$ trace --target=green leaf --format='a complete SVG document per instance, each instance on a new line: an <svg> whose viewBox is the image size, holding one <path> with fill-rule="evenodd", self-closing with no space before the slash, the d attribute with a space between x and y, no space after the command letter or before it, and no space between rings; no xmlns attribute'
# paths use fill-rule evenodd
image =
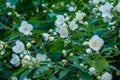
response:
<svg viewBox="0 0 120 80"><path fill-rule="evenodd" d="M70 55L69 60L73 62L77 62L79 58L78 56L71 56Z"/></svg>
<svg viewBox="0 0 120 80"><path fill-rule="evenodd" d="M52 71L53 70L47 70L43 72L45 73L43 74L50 75L51 75Z"/></svg>
<svg viewBox="0 0 120 80"><path fill-rule="evenodd" d="M33 78L37 78L41 76L42 73L43 75L44 71L46 75L47 74L50 74L52 72L47 72L49 73L45 72L45 71L49 68L46 66L42 66L36 70L33 76Z"/></svg>
<svg viewBox="0 0 120 80"><path fill-rule="evenodd" d="M0 31L2 29L6 29L6 26L1 23L0 24Z"/></svg>
<svg viewBox="0 0 120 80"><path fill-rule="evenodd" d="M19 0L7 0L8 3L9 1L12 5L16 5Z"/></svg>
<svg viewBox="0 0 120 80"><path fill-rule="evenodd" d="M101 56L98 54L94 55L93 57L93 55L89 55L87 58L87 63L91 66L95 67L96 71L100 74L102 73L105 68L108 64L107 60L102 56Z"/></svg>
<svg viewBox="0 0 120 80"><path fill-rule="evenodd" d="M80 45L74 45L72 49L74 51L75 51L79 52L83 50L83 47Z"/></svg>
<svg viewBox="0 0 120 80"><path fill-rule="evenodd" d="M79 65L81 64L73 64L72 66L79 69L81 70L79 71L86 72L84 68Z"/></svg>
<svg viewBox="0 0 120 80"><path fill-rule="evenodd" d="M37 78L41 76L40 72L37 70L36 70L33 76L33 78Z"/></svg>
<svg viewBox="0 0 120 80"><path fill-rule="evenodd" d="M17 72L13 73L11 77L13 77L19 75L26 70L27 70L27 67L24 67L20 68ZM10 80L10 78L8 79Z"/></svg>
<svg viewBox="0 0 120 80"><path fill-rule="evenodd" d="M0 74L0 79L3 78L6 80L8 80L8 79L11 75L13 72L13 71L7 69L3 69L2 73L1 71Z"/></svg>
<svg viewBox="0 0 120 80"><path fill-rule="evenodd" d="M17 31L16 31L12 32L12 34L7 38L11 38L8 40L11 40L21 35L21 33Z"/></svg>
<svg viewBox="0 0 120 80"><path fill-rule="evenodd" d="M26 70L25 73L24 71L20 77L20 80L22 80L26 77L32 72L34 68L30 68L32 69Z"/></svg>
<svg viewBox="0 0 120 80"><path fill-rule="evenodd" d="M50 48L49 53L51 53L62 50L64 44L62 39L59 39L55 41L50 43L48 46Z"/></svg>
<svg viewBox="0 0 120 80"><path fill-rule="evenodd" d="M35 29L31 31L34 33L32 34L35 34L40 35L46 31L41 30L37 30Z"/></svg>
<svg viewBox="0 0 120 80"><path fill-rule="evenodd" d="M71 39L78 38L87 34L84 32L76 32L78 33L74 33L71 37Z"/></svg>
<svg viewBox="0 0 120 80"><path fill-rule="evenodd" d="M5 57L7 57L11 54L8 52L7 51L4 55L0 56L0 60L1 60Z"/></svg>
<svg viewBox="0 0 120 80"><path fill-rule="evenodd" d="M93 65L99 73L102 73L104 69L108 64L108 63L105 58L101 57L96 57L95 59L95 63Z"/></svg>
<svg viewBox="0 0 120 80"><path fill-rule="evenodd" d="M51 19L57 15L58 14L52 13L50 13L48 14Z"/></svg>
<svg viewBox="0 0 120 80"><path fill-rule="evenodd" d="M47 67L49 66L42 66L37 70L40 70L38 71L42 73L49 68Z"/></svg>
<svg viewBox="0 0 120 80"><path fill-rule="evenodd" d="M59 79L61 79L67 75L69 71L69 69L65 69L59 73Z"/></svg>
<svg viewBox="0 0 120 80"><path fill-rule="evenodd" d="M106 65L106 69L118 70L117 69L116 67L112 65L108 65L107 67Z"/></svg>
<svg viewBox="0 0 120 80"><path fill-rule="evenodd" d="M99 19L96 18L92 18L88 21L89 25L96 23L95 22Z"/></svg>
<svg viewBox="0 0 120 80"><path fill-rule="evenodd" d="M54 76L50 76L49 80L59 80Z"/></svg>
<svg viewBox="0 0 120 80"><path fill-rule="evenodd" d="M87 73L84 73L80 74L80 79L83 80L95 80Z"/></svg>

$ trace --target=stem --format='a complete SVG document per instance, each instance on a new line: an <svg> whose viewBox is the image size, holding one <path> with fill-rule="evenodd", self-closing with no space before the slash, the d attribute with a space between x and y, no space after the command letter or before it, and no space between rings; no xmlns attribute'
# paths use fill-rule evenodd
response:
<svg viewBox="0 0 120 80"><path fill-rule="evenodd" d="M120 55L120 53L116 54L115 54L111 56L105 56L105 58L112 58L116 56Z"/></svg>
<svg viewBox="0 0 120 80"><path fill-rule="evenodd" d="M42 39L40 39L42 45L43 51L44 49L45 54L47 54L47 51L43 43Z"/></svg>
<svg viewBox="0 0 120 80"><path fill-rule="evenodd" d="M86 3L82 1L84 0L80 0L80 1L83 6L89 10L89 7L85 4Z"/></svg>

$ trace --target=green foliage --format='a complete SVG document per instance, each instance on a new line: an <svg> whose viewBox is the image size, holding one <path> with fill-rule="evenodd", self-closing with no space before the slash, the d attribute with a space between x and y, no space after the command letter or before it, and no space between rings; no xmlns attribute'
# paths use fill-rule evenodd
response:
<svg viewBox="0 0 120 80"><path fill-rule="evenodd" d="M59 79L61 79L67 75L69 71L69 69L66 69L62 70L59 74Z"/></svg>
<svg viewBox="0 0 120 80"><path fill-rule="evenodd" d="M102 75L106 72L112 74L113 79L118 76L116 71L120 71L120 58L119 60L120 52L120 16L119 7L118 10L116 6L120 1L118 0L105 0L105 2L101 0L0 0L0 80L11 80L12 78L16 78L19 80L29 79L34 80L101 80ZM100 10L100 7L106 3L106 2L110 2L112 6L109 12L109 6L103 8L105 9ZM91 48L90 41L96 34L100 38L98 39L94 38L93 41ZM97 50L94 48L101 48ZM19 51L23 51L20 54ZM103 45L101 40L103 40ZM89 69L92 68L92 70Z"/></svg>

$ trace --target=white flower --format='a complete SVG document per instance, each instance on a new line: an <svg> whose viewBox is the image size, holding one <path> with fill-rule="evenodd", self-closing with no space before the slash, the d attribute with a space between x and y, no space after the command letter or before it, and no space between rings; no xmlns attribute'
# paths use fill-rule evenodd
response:
<svg viewBox="0 0 120 80"><path fill-rule="evenodd" d="M7 7L11 7L11 3L9 2L7 2L6 5Z"/></svg>
<svg viewBox="0 0 120 80"><path fill-rule="evenodd" d="M0 43L0 50L3 50L4 47L2 43Z"/></svg>
<svg viewBox="0 0 120 80"><path fill-rule="evenodd" d="M22 60L22 64L30 64L31 57L29 55L25 55L23 59Z"/></svg>
<svg viewBox="0 0 120 80"><path fill-rule="evenodd" d="M73 20L69 23L70 30L71 29L73 31L78 28L78 24L77 26L76 21L75 19Z"/></svg>
<svg viewBox="0 0 120 80"><path fill-rule="evenodd" d="M94 67L90 67L89 69L89 73L94 74L96 71Z"/></svg>
<svg viewBox="0 0 120 80"><path fill-rule="evenodd" d="M104 5L100 5L99 9L102 13L103 14L110 14L110 11L113 6L108 2L107 1Z"/></svg>
<svg viewBox="0 0 120 80"><path fill-rule="evenodd" d="M110 14L110 12L113 6L111 6L113 5L108 2L104 3L106 4L100 6L99 9L102 13L103 21L106 22L110 22L113 16Z"/></svg>
<svg viewBox="0 0 120 80"><path fill-rule="evenodd" d="M17 77L12 77L11 80L18 80Z"/></svg>
<svg viewBox="0 0 120 80"><path fill-rule="evenodd" d="M78 20L82 20L84 18L85 14L85 13L79 11L75 13L76 15L76 19Z"/></svg>
<svg viewBox="0 0 120 80"><path fill-rule="evenodd" d="M117 5L116 7L115 5L115 11L116 9L119 13L120 11L120 1Z"/></svg>
<svg viewBox="0 0 120 80"><path fill-rule="evenodd" d="M30 61L30 59L31 59L29 55L25 55L24 60L26 61Z"/></svg>
<svg viewBox="0 0 120 80"><path fill-rule="evenodd" d="M57 20L55 21L55 25L58 26L62 25L64 23L65 19L63 15L57 15Z"/></svg>
<svg viewBox="0 0 120 80"><path fill-rule="evenodd" d="M112 75L108 72L104 72L106 73L102 74L101 79L102 80L112 80Z"/></svg>
<svg viewBox="0 0 120 80"><path fill-rule="evenodd" d="M50 35L51 34L45 33L43 33L42 36L43 36L45 41L47 41L49 39Z"/></svg>
<svg viewBox="0 0 120 80"><path fill-rule="evenodd" d="M92 12L96 14L98 10L99 9L95 7L95 8L92 9Z"/></svg>
<svg viewBox="0 0 120 80"><path fill-rule="evenodd" d="M18 55L14 54L12 54L12 59L10 61L11 64L16 65L18 63L19 63L20 60Z"/></svg>
<svg viewBox="0 0 120 80"><path fill-rule="evenodd" d="M46 54L37 54L36 57L37 60L41 61L45 61L47 58Z"/></svg>
<svg viewBox="0 0 120 80"><path fill-rule="evenodd" d="M89 48L87 48L86 51L86 53L92 53L92 50Z"/></svg>
<svg viewBox="0 0 120 80"><path fill-rule="evenodd" d="M32 34L31 31L33 28L33 26L32 25L27 23L26 21L22 21L21 25L18 30L25 35L31 35Z"/></svg>
<svg viewBox="0 0 120 80"><path fill-rule="evenodd" d="M113 16L110 15L112 14L109 14L105 15L107 14L103 15L103 21L106 22L110 22Z"/></svg>
<svg viewBox="0 0 120 80"><path fill-rule="evenodd" d="M94 5L95 4L99 4L99 0L93 0Z"/></svg>
<svg viewBox="0 0 120 80"><path fill-rule="evenodd" d="M103 39L101 39L98 35L94 35L89 41L88 43L89 47L96 51L97 51L102 47L104 43Z"/></svg>
<svg viewBox="0 0 120 80"><path fill-rule="evenodd" d="M60 30L63 28L68 28L66 27L67 25L68 24L64 23L61 25L56 27L56 32L60 33Z"/></svg>
<svg viewBox="0 0 120 80"><path fill-rule="evenodd" d="M12 50L16 53L21 53L25 50L24 45L20 40L17 40L15 43L16 45L12 47Z"/></svg>
<svg viewBox="0 0 120 80"><path fill-rule="evenodd" d="M62 26L57 26L56 31L57 32L59 33L61 38L64 38L68 36L67 24L63 23L65 24L60 25Z"/></svg>
<svg viewBox="0 0 120 80"><path fill-rule="evenodd" d="M60 28L60 33L59 31L60 34L61 39L62 38L66 38L67 37L69 32L68 31L67 29L63 27L64 28Z"/></svg>
<svg viewBox="0 0 120 80"><path fill-rule="evenodd" d="M30 78L26 78L26 77L22 80L32 80Z"/></svg>
<svg viewBox="0 0 120 80"><path fill-rule="evenodd" d="M103 3L106 1L104 0L98 0Z"/></svg>
<svg viewBox="0 0 120 80"><path fill-rule="evenodd" d="M69 7L68 11L69 10L71 12L75 11L76 8L74 7Z"/></svg>

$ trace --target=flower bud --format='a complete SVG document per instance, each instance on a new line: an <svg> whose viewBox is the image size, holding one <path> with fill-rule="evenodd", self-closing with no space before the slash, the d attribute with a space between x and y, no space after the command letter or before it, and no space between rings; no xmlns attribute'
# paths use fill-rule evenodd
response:
<svg viewBox="0 0 120 80"><path fill-rule="evenodd" d="M73 56L73 53L70 53L70 56Z"/></svg>
<svg viewBox="0 0 120 80"><path fill-rule="evenodd" d="M11 8L11 3L9 2L7 2L6 5L8 8Z"/></svg>
<svg viewBox="0 0 120 80"><path fill-rule="evenodd" d="M2 55L6 54L5 53L5 50L2 50L0 53Z"/></svg>
<svg viewBox="0 0 120 80"><path fill-rule="evenodd" d="M45 33L43 33L42 36L43 36L45 41L47 41L49 39L50 35L51 34Z"/></svg>
<svg viewBox="0 0 120 80"><path fill-rule="evenodd" d="M12 14L12 12L8 12L8 15L11 16Z"/></svg>
<svg viewBox="0 0 120 80"><path fill-rule="evenodd" d="M49 41L53 41L55 38L56 37L49 37Z"/></svg>
<svg viewBox="0 0 120 80"><path fill-rule="evenodd" d="M23 58L25 56L22 54L20 54L20 58Z"/></svg>
<svg viewBox="0 0 120 80"><path fill-rule="evenodd" d="M32 39L31 43L35 43L34 39L33 41Z"/></svg>
<svg viewBox="0 0 120 80"><path fill-rule="evenodd" d="M76 64L76 62L73 62L73 64Z"/></svg>
<svg viewBox="0 0 120 80"><path fill-rule="evenodd" d="M97 80L101 80L101 77L99 76L97 76Z"/></svg>
<svg viewBox="0 0 120 80"><path fill-rule="evenodd" d="M95 68L94 67L90 67L89 69L89 73L94 74L95 72Z"/></svg>
<svg viewBox="0 0 120 80"><path fill-rule="evenodd" d="M82 67L84 67L84 64L82 63L79 65Z"/></svg>
<svg viewBox="0 0 120 80"><path fill-rule="evenodd" d="M39 13L39 8L36 8L36 12Z"/></svg>
<svg viewBox="0 0 120 80"><path fill-rule="evenodd" d="M56 36L57 34L58 33L54 32L53 35Z"/></svg>
<svg viewBox="0 0 120 80"><path fill-rule="evenodd" d="M88 22L84 22L84 25L87 26L88 26Z"/></svg>
<svg viewBox="0 0 120 80"><path fill-rule="evenodd" d="M84 43L83 41L83 46L88 46L88 42L86 40Z"/></svg>
<svg viewBox="0 0 120 80"><path fill-rule="evenodd" d="M32 45L29 41L26 46L28 50L29 49L30 49Z"/></svg>
<svg viewBox="0 0 120 80"><path fill-rule="evenodd" d="M46 7L46 4L42 4L42 7Z"/></svg>
<svg viewBox="0 0 120 80"><path fill-rule="evenodd" d="M67 53L66 50L62 50L62 53L65 54Z"/></svg>
<svg viewBox="0 0 120 80"><path fill-rule="evenodd" d="M55 8L55 5L53 3L52 8Z"/></svg>
<svg viewBox="0 0 120 80"><path fill-rule="evenodd" d="M15 9L15 5L13 5L12 8Z"/></svg>
<svg viewBox="0 0 120 80"><path fill-rule="evenodd" d="M48 31L52 33L54 31L51 29Z"/></svg>
<svg viewBox="0 0 120 80"><path fill-rule="evenodd" d="M66 62L68 60L63 59L62 62Z"/></svg>
<svg viewBox="0 0 120 80"><path fill-rule="evenodd" d="M90 48L87 48L86 50L86 54L87 52L88 54L93 52L92 51Z"/></svg>

